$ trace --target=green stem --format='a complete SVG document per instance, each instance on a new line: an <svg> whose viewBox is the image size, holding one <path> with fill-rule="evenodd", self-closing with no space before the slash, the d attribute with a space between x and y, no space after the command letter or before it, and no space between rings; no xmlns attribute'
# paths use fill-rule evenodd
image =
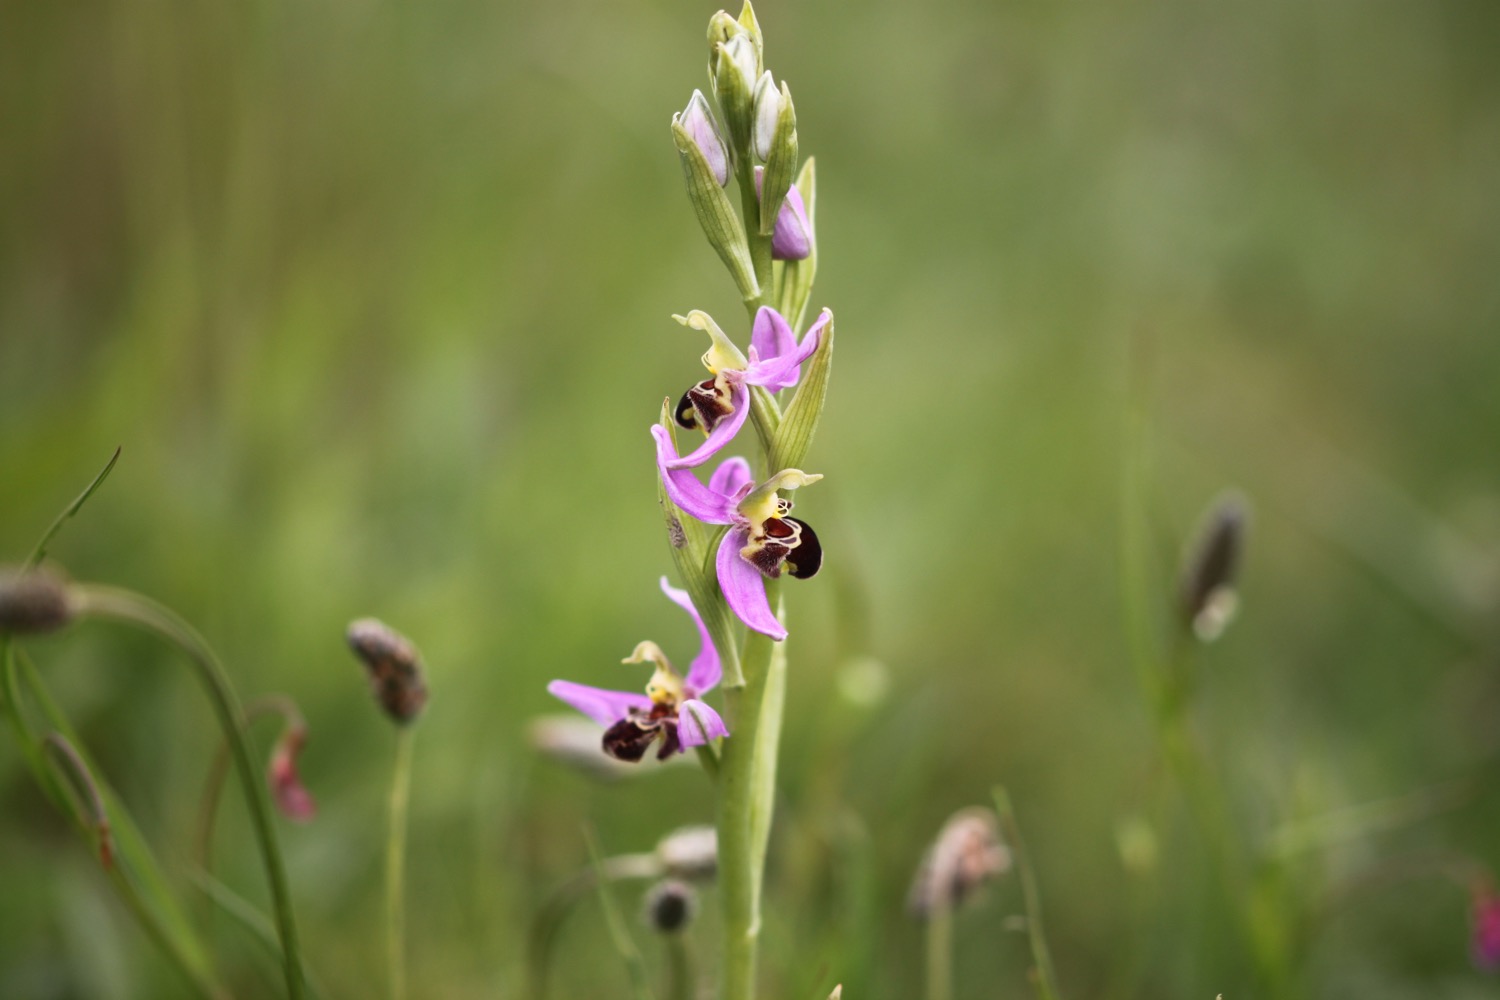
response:
<svg viewBox="0 0 1500 1000"><path fill-rule="evenodd" d="M665 935L666 965L666 988L665 995L668 1000L692 1000L692 965L689 950L687 933L683 931Z"/></svg>
<svg viewBox="0 0 1500 1000"><path fill-rule="evenodd" d="M726 687L724 694L731 735L723 744L718 838L724 938L724 1000L754 1000L762 881L774 801L776 760L785 690L785 645L752 631L742 657L745 685L737 688ZM767 581L768 596L776 604L776 582Z"/></svg>
<svg viewBox="0 0 1500 1000"><path fill-rule="evenodd" d="M628 879L656 878L662 874L661 862L653 852L606 857L595 866L583 870L554 889L544 901L532 922L527 952L529 1000L544 1000L548 994L550 962L553 946L564 919L581 899L594 889L600 879L611 882Z"/></svg>
<svg viewBox="0 0 1500 1000"><path fill-rule="evenodd" d="M389 800L389 817L385 872L387 894L386 919L386 942L391 1000L406 1000L406 982L404 919L404 894L406 837L414 738L413 730L408 725L397 729L395 764Z"/></svg>
<svg viewBox="0 0 1500 1000"><path fill-rule="evenodd" d="M951 1000L953 951L952 940L952 903L946 898L937 899L928 916L926 932L926 946L927 1000Z"/></svg>
<svg viewBox="0 0 1500 1000"><path fill-rule="evenodd" d="M190 932L181 922L170 924L163 911L167 898L159 875L147 860L137 875L146 880L148 891L155 894L151 902L144 896L125 861L142 860L143 843L123 807L105 784L98 783L104 812L117 818L119 856L107 870L109 879L135 919L170 962L204 1000L228 1000L229 993L215 981L204 952L184 936ZM17 677L17 660L8 637L0 637L0 685L4 685L4 708L26 760L46 796L73 820L85 836L90 831L68 802L51 768L47 766L40 744L25 718ZM76 745L76 736L54 704L47 700L41 704L55 730ZM87 756L81 751L75 751L84 767L90 768ZM34 680L34 692L43 694L39 681Z"/></svg>
<svg viewBox="0 0 1500 1000"><path fill-rule="evenodd" d="M121 589L95 585L75 587L82 615L124 623L154 634L180 648L193 663L232 751L273 900L289 1000L303 1000L304 984L301 955L286 875L266 792L248 745L243 709L225 671L206 641L184 620L164 606L141 595Z"/></svg>
<svg viewBox="0 0 1500 1000"><path fill-rule="evenodd" d="M1028 933L1036 975L1036 987L1041 1000L1060 1000L1061 996L1042 920L1040 892L1008 793L1002 786L993 790L998 815L1013 853L1025 903Z"/></svg>
<svg viewBox="0 0 1500 1000"><path fill-rule="evenodd" d="M773 304L774 288L772 249L772 236L759 234L759 199L755 191L753 165L746 156L741 161L736 174L741 194L743 220L753 268L760 294L755 300L746 299L747 312L752 320L760 307Z"/></svg>

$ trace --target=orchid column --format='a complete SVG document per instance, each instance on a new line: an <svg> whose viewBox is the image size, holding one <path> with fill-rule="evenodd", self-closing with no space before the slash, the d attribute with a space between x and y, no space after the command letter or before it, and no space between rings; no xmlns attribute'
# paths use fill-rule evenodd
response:
<svg viewBox="0 0 1500 1000"><path fill-rule="evenodd" d="M810 577L821 567L822 548L810 525L791 516L790 492L822 478L801 470L824 404L834 342L832 314L825 309L800 336L816 269L814 171L810 158L799 170L796 115L789 89L764 69L763 38L748 1L737 20L721 10L709 22L709 74L719 114L699 91L671 124L690 199L706 236L734 279L752 324L746 351L707 314L694 310L677 321L709 338L703 361L709 377L690 387L674 406L668 401L654 433L663 507L677 568L715 643L724 653L724 712L730 736L723 741L719 780L719 852L724 934L723 995L727 1000L749 1000L754 996L762 878L773 807L777 756L785 689L787 621L780 579ZM747 417L762 452L757 469L738 456L720 462L705 485L694 472L734 442L744 448ZM696 447L677 444L676 430L706 435ZM739 188L739 214L724 189L732 177Z"/></svg>

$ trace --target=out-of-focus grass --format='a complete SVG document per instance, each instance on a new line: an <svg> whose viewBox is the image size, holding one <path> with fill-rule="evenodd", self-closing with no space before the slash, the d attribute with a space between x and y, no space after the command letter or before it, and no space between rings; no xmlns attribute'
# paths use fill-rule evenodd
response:
<svg viewBox="0 0 1500 1000"><path fill-rule="evenodd" d="M1143 808L1154 760L1151 731L1126 660L1116 592L1119 466L1128 361L1135 343L1153 416L1153 515L1164 565L1206 500L1232 482L1256 505L1241 620L1204 657L1203 731L1246 837L1263 838L1283 822L1464 777L1473 790L1459 808L1313 856L1292 889L1305 900L1383 856L1456 849L1492 863L1500 816L1492 796L1500 473L1496 465L1500 127L1495 10L1486 3L901 3L764 5L769 63L795 90L803 148L819 158L820 304L838 310L840 348L828 415L808 465L829 477L798 500L829 548L829 574L795 589L793 668L767 933L773 995L803 996L842 978L850 998L909 998L919 988L921 936L899 908L911 868L945 815L1004 781L1023 813L1069 995L1100 996L1139 961L1138 995L1236 995L1234 946L1204 914L1202 851L1168 828L1160 868L1132 882L1113 848L1116 823ZM533 758L523 736L551 677L627 686L618 658L648 635L681 657L693 639L653 583L671 565L655 513L647 424L695 375L701 345L667 317L697 306L738 324L735 297L686 207L665 122L702 80L704 7L679 4L210 4L8 4L0 18L0 551L15 561L118 443L125 453L110 483L54 548L71 574L145 589L200 624L248 692L292 693L313 725L304 771L323 808L315 826L285 830L308 947L317 970L349 997L379 990L379 837L392 742L340 640L347 619L377 613L417 639L429 661L433 699L419 735L410 874L412 973L424 996L491 996L516 985L526 919L551 884L587 864L583 823L612 851L645 849L670 826L712 817L708 785L690 769L601 790ZM3 748L0 752L0 996L162 996L176 989ZM164 855L185 862L212 728L170 652L91 626L31 648ZM1469 991L1462 893L1438 882L1374 890L1312 939L1300 985L1312 995L1457 996ZM1024 939L1001 926L1019 904L1011 887L959 925L961 996L1023 996ZM619 992L624 972L587 907L566 929L564 981L577 996ZM856 653L888 665L888 699L864 710L840 699L840 668ZM236 804L225 802L224 876L255 896L258 879Z"/></svg>

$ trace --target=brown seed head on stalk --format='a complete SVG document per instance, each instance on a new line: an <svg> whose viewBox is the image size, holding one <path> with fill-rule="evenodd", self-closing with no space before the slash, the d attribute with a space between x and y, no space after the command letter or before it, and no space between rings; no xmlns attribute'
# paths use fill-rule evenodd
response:
<svg viewBox="0 0 1500 1000"><path fill-rule="evenodd" d="M427 690L420 657L414 645L402 635L376 618L354 620L347 629L346 638L351 648L366 667L376 699L391 718L398 724L409 724L421 713L427 699Z"/></svg>
<svg viewBox="0 0 1500 1000"><path fill-rule="evenodd" d="M643 904L645 922L654 931L664 934L675 934L685 930L695 917L697 910L697 892L689 883L673 879L664 879L653 886L646 894Z"/></svg>
<svg viewBox="0 0 1500 1000"><path fill-rule="evenodd" d="M1216 499L1205 514L1194 543L1183 562L1179 581L1179 608L1183 625L1205 643L1217 638L1233 617L1238 605L1237 584L1248 518L1248 505L1242 494L1229 491Z"/></svg>
<svg viewBox="0 0 1500 1000"><path fill-rule="evenodd" d="M0 570L0 634L41 634L56 631L68 625L76 615L77 609L65 583L61 578L45 570L22 572L12 569Z"/></svg>
<svg viewBox="0 0 1500 1000"><path fill-rule="evenodd" d="M969 897L987 881L1006 872L1011 867L1011 853L1001 841L996 817L993 811L979 807L961 809L949 818L924 856L908 896L908 910L919 919L927 919L935 912L952 909Z"/></svg>

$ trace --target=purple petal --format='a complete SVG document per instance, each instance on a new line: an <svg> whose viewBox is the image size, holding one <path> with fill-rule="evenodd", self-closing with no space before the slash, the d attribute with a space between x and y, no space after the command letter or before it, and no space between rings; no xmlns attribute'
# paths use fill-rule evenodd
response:
<svg viewBox="0 0 1500 1000"><path fill-rule="evenodd" d="M653 425L651 430L657 444L657 462L667 496L675 505L691 516L706 523L719 524L731 523L732 500L714 492L699 481L691 469L681 468L669 468L669 463L676 458L669 431L660 425Z"/></svg>
<svg viewBox="0 0 1500 1000"><path fill-rule="evenodd" d="M700 700L690 699L681 703L678 716L678 740L684 749L705 745L711 739L730 736L725 723L715 710Z"/></svg>
<svg viewBox="0 0 1500 1000"><path fill-rule="evenodd" d="M796 385L800 377L800 364L807 360L816 350L820 342L823 329L831 319L831 313L825 309L817 320L804 336L800 345L780 356L753 364L745 372L744 381L749 384L762 386L773 392Z"/></svg>
<svg viewBox="0 0 1500 1000"><path fill-rule="evenodd" d="M788 634L771 612L761 572L740 555L740 551L748 542L748 532L741 527L727 532L717 552L716 561L718 579L727 604L746 626L780 641Z"/></svg>
<svg viewBox="0 0 1500 1000"><path fill-rule="evenodd" d="M727 498L733 498L746 484L753 484L753 478L749 464L745 459L737 456L727 459L719 465L710 478L708 486L710 490Z"/></svg>
<svg viewBox="0 0 1500 1000"><path fill-rule="evenodd" d="M777 217L772 238L772 257L776 260L803 260L812 255L812 228L806 213L805 203L798 189L794 186L789 189Z"/></svg>
<svg viewBox="0 0 1500 1000"><path fill-rule="evenodd" d="M652 701L643 694L613 691L562 680L554 680L548 686L548 692L602 725L609 726L627 716L632 708L650 711Z"/></svg>
<svg viewBox="0 0 1500 1000"><path fill-rule="evenodd" d="M774 260L802 260L812 255L812 229L800 191L793 184L778 211L772 238L772 255ZM762 189L764 168L757 166L754 177L758 198Z"/></svg>
<svg viewBox="0 0 1500 1000"><path fill-rule="evenodd" d="M687 106L677 119L703 155L720 186L726 186L729 176L727 151L708 103L701 91L695 90Z"/></svg>
<svg viewBox="0 0 1500 1000"><path fill-rule="evenodd" d="M698 467L708 461L731 440L743 425L749 413L749 401L748 390L742 382L736 382L731 389L732 412L718 422L702 444L687 456L673 457L663 468L682 469Z"/></svg>
<svg viewBox="0 0 1500 1000"><path fill-rule="evenodd" d="M690 614L700 634L700 650L693 662L685 679L685 685L694 694L704 694L718 684L722 675L720 658L709 632L687 592L670 586L667 576L660 579L661 589L667 597Z"/></svg>
<svg viewBox="0 0 1500 1000"><path fill-rule="evenodd" d="M751 344L760 361L766 361L790 353L796 346L795 336L790 326L779 312L769 307L760 307L753 323Z"/></svg>

